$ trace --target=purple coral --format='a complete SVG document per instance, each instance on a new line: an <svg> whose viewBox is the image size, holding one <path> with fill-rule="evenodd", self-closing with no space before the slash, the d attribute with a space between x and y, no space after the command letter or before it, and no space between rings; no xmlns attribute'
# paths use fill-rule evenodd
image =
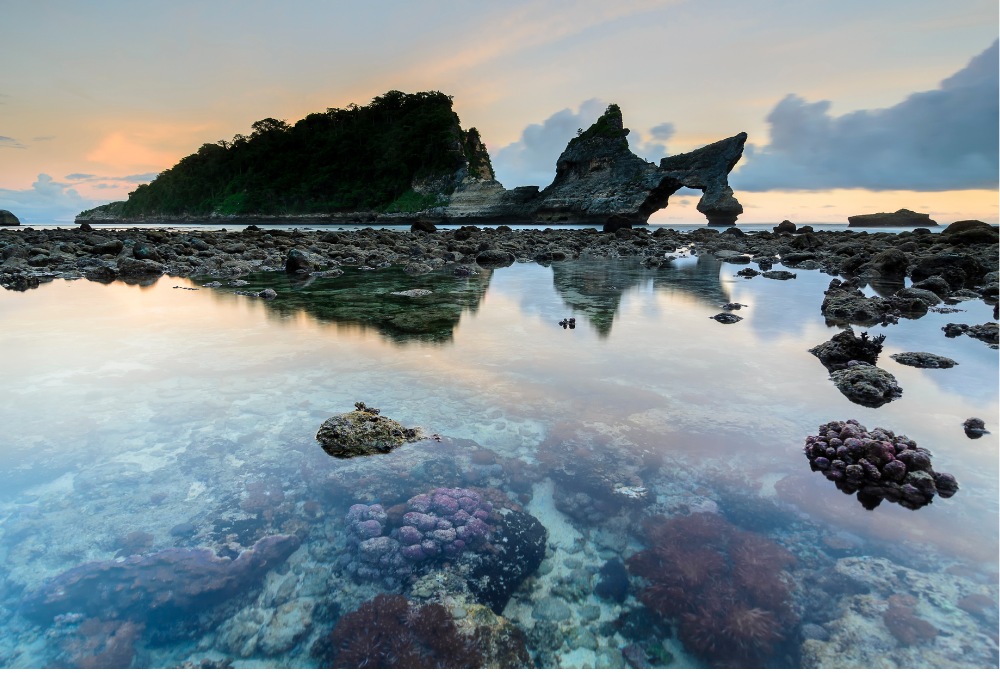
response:
<svg viewBox="0 0 1000 675"><path fill-rule="evenodd" d="M476 491L458 488L438 488L430 494L418 495L408 500L402 519L403 525L383 536L388 515L381 505L356 504L350 507L346 520L348 553L341 557L340 565L360 578L375 581L381 579L387 588L396 589L400 580L412 574L412 565L444 555L451 557L460 556L473 543L486 537L490 529L485 521L493 510L492 505L484 501Z"/></svg>
<svg viewBox="0 0 1000 675"><path fill-rule="evenodd" d="M936 474L931 465L931 453L906 436L896 435L890 430L879 428L869 431L855 419L845 422L831 422L820 426L818 435L806 437L804 451L814 471L820 471L846 494L857 494L859 500L868 510L873 509L885 499L915 510L930 503L936 494L944 498L953 496L958 489L957 481L949 474Z"/></svg>

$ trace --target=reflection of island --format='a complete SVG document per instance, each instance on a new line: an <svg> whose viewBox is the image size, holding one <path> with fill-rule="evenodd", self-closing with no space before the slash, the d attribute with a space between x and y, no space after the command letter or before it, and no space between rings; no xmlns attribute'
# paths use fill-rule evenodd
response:
<svg viewBox="0 0 1000 675"><path fill-rule="evenodd" d="M255 292L267 288L274 288L278 297L263 302L270 312L286 317L301 310L322 321L373 327L392 340L449 341L464 309L476 310L490 282L492 270L480 270L480 274L465 278L455 277L450 269L412 277L395 267L381 270L364 271L345 267L345 274L333 279L281 273L261 273L246 277L249 284L237 290ZM415 289L426 289L432 293L415 297L391 294ZM223 286L219 291L230 292L236 290Z"/></svg>
<svg viewBox="0 0 1000 675"><path fill-rule="evenodd" d="M642 266L637 259L587 260L566 261L552 264L554 286L564 302L574 310L583 313L603 338L609 334L623 293L651 279L655 290L664 289L682 291L714 307L729 302L729 297L720 280L721 261L712 256L705 255L698 258L695 264L685 265L669 264L663 267L650 269Z"/></svg>

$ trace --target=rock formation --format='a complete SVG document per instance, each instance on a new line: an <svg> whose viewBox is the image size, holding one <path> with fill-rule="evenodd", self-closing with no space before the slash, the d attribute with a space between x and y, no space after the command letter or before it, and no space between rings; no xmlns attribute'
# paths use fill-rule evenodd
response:
<svg viewBox="0 0 1000 675"><path fill-rule="evenodd" d="M14 214L7 210L0 209L0 226L20 226L20 221Z"/></svg>
<svg viewBox="0 0 1000 675"><path fill-rule="evenodd" d="M905 209L901 209L893 213L880 213L852 216L848 218L850 227L935 227L939 224L930 218L928 214L921 214Z"/></svg>

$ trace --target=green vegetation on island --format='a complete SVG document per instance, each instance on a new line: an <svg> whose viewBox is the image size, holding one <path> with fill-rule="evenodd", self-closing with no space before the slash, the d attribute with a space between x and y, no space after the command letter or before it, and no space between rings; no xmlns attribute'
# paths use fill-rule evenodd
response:
<svg viewBox="0 0 1000 675"><path fill-rule="evenodd" d="M415 212L439 205L439 194L451 192L457 183L455 173L465 167L471 176L493 179L489 156L475 127L463 132L449 96L437 91L408 94L392 90L363 107L354 104L309 115L292 125L272 117L253 123L250 136L236 135L231 142L207 143L147 184L139 185L126 201L99 207L102 211L126 218L166 215L335 213L368 210L388 212ZM95 209L82 212L79 217L88 217Z"/></svg>

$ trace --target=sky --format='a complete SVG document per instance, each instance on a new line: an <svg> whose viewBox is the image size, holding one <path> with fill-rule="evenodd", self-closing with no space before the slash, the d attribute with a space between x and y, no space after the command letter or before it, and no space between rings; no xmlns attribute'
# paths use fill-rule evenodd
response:
<svg viewBox="0 0 1000 675"><path fill-rule="evenodd" d="M911 208L944 223L969 218L998 222L998 7L995 0L814 0L803 2L780 0L648 0L474 3L370 1L365 3L292 0L280 2L0 2L7 30L0 44L0 204L27 222L69 222L80 210L121 198L206 142L231 138L267 116L295 122L309 113L368 101L390 89L450 93L464 128L478 127L503 185L546 184L554 177L555 160L578 128L590 125L610 102L621 105L633 152L653 162L746 131L748 150L729 180L745 209L741 223L837 223L854 214ZM649 220L654 223L701 223L696 194L687 190Z"/></svg>

